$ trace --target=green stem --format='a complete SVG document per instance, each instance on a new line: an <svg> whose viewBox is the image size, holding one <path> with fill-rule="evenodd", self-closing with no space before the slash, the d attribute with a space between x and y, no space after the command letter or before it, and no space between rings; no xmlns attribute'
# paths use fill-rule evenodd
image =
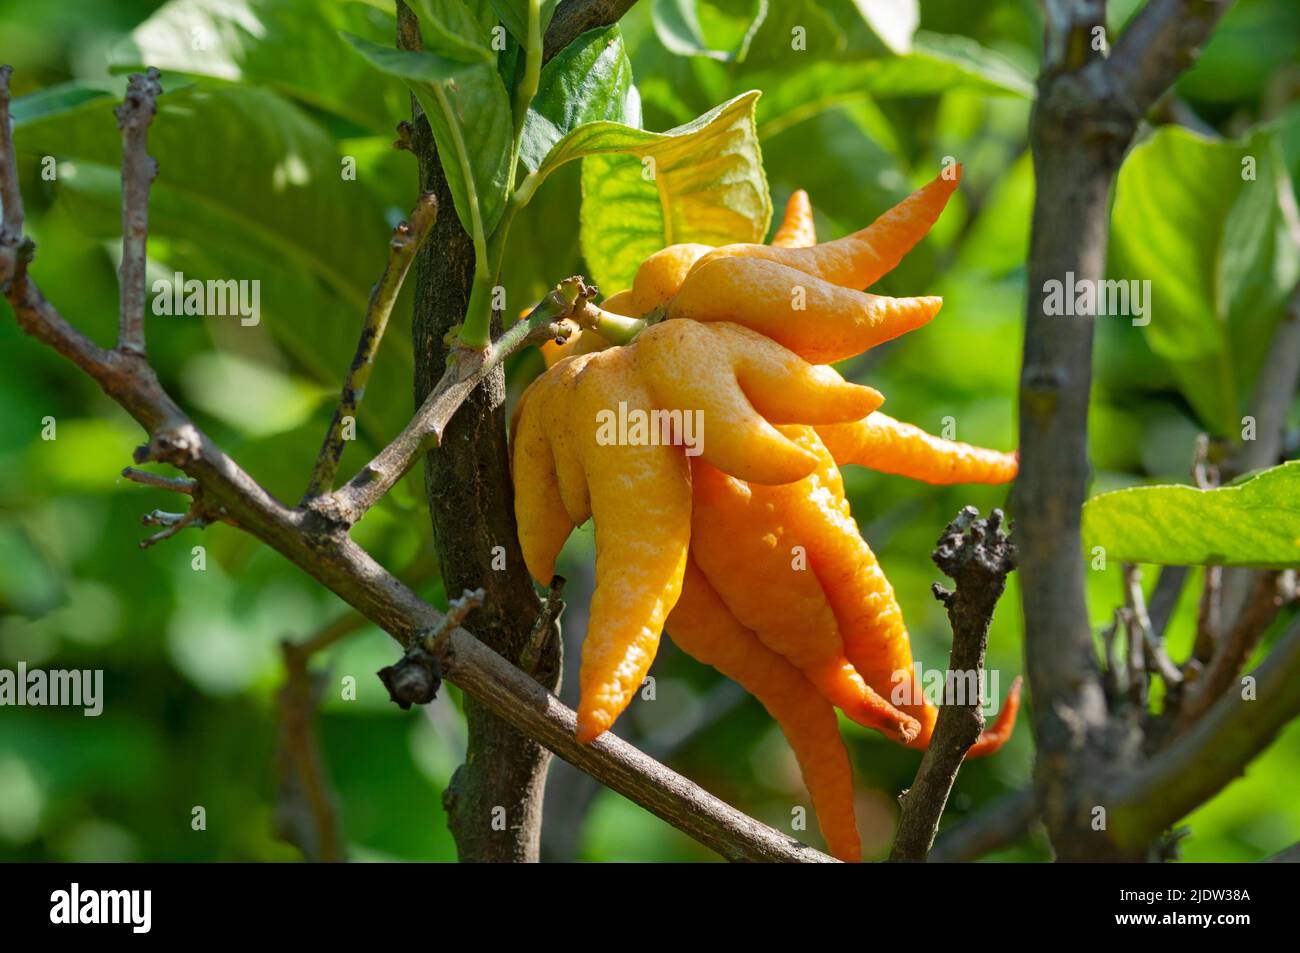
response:
<svg viewBox="0 0 1300 953"><path fill-rule="evenodd" d="M608 312L588 303L578 311L574 318L581 326L593 330L614 345L623 345L631 343L648 325L646 321L619 315Z"/></svg>
<svg viewBox="0 0 1300 953"><path fill-rule="evenodd" d="M514 152L517 157L524 125L529 107L538 90L542 63L543 45L540 24L540 0L529 0L528 8L528 35L525 53L525 67L523 77L515 92L515 121Z"/></svg>

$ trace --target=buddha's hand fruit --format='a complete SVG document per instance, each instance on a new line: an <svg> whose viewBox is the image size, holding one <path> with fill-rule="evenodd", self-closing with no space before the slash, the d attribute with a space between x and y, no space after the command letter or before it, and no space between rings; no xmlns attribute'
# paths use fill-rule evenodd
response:
<svg viewBox="0 0 1300 953"><path fill-rule="evenodd" d="M870 414L882 400L875 390L846 382L829 368L812 366L775 343L738 326L666 322L644 332L633 344L564 358L534 382L521 399L513 427L512 466L519 537L529 571L539 581L549 581L558 554L573 527L593 518L596 531L596 579L581 667L578 737L589 741L605 730L631 701L653 659L665 618L677 600L689 541L691 500L688 453L698 453L724 471L767 482L798 480L816 465L816 458L784 436L767 419L808 423L850 422ZM673 428L684 439L687 420L703 422L692 443L673 440ZM639 437L622 425L641 421Z"/></svg>

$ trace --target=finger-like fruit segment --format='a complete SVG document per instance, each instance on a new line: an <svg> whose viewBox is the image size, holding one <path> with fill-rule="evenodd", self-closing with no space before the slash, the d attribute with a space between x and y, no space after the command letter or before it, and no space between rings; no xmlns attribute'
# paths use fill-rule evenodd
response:
<svg viewBox="0 0 1300 953"><path fill-rule="evenodd" d="M733 616L693 560L688 560L680 598L668 619L667 631L679 648L701 662L712 666L754 695L779 724L797 758L824 837L832 854L842 861L857 862L861 858L860 841L855 818L851 765L839 731L835 710L799 670L765 645Z"/></svg>
<svg viewBox="0 0 1300 953"><path fill-rule="evenodd" d="M692 552L701 570L739 622L754 631L763 643L798 667L826 698L859 723L906 744L920 729L916 721L892 706L866 684L849 660L832 608L815 574L808 568L809 542L791 530L788 513L799 497L811 489L805 482L771 487L747 485L698 460L693 465L695 507L692 516ZM816 439L809 428L783 428L803 440Z"/></svg>
<svg viewBox="0 0 1300 953"><path fill-rule="evenodd" d="M691 481L689 464L679 447L601 441L597 416L624 401L629 408L649 412L655 404L640 379L628 348L614 348L589 355L575 378L570 412L575 445L568 449L581 460L595 527L596 581L581 662L577 736L580 741L589 742L607 729L632 700L653 660L666 617L678 599L690 537Z"/></svg>
<svg viewBox="0 0 1300 953"><path fill-rule="evenodd" d="M850 414L854 407L875 407L882 399L877 391L845 382L834 373L812 367L781 346L734 325L704 325L683 321L667 321L647 328L632 345L639 366L660 408L702 421L702 457L726 473L761 485L798 481L815 466L815 457L779 432L763 415L764 408L776 413L777 417L811 423Z"/></svg>
<svg viewBox="0 0 1300 953"><path fill-rule="evenodd" d="M852 290L820 279L779 262L739 257L713 259L692 273L670 305L666 316L703 322L731 322L747 327L781 344L812 363L821 364L846 359L930 322L943 304L940 297L889 298Z"/></svg>
<svg viewBox="0 0 1300 953"><path fill-rule="evenodd" d="M809 247L816 244L816 234L812 206L807 192L801 188L792 193L787 203L783 220L770 244L774 247L795 248Z"/></svg>
<svg viewBox="0 0 1300 953"><path fill-rule="evenodd" d="M753 244L739 244L723 246L701 257L693 267L697 271L718 258L734 257L761 258L784 264L837 285L855 289L867 288L895 267L901 260L927 233L937 220L960 181L961 166L953 166L882 215L866 228L836 240L805 248L784 248Z"/></svg>
<svg viewBox="0 0 1300 953"><path fill-rule="evenodd" d="M713 246L694 243L682 243L668 246L646 259L639 268L626 301L619 304L628 310L616 312L639 318L668 302L678 291L693 265L702 257L713 250Z"/></svg>
<svg viewBox="0 0 1300 953"><path fill-rule="evenodd" d="M933 484L981 483L1000 484L1014 480L1018 469L1018 455L943 439L932 435L911 424L898 421L876 411L862 420L849 423L818 426L818 433L838 465L857 464L885 473L899 475Z"/></svg>

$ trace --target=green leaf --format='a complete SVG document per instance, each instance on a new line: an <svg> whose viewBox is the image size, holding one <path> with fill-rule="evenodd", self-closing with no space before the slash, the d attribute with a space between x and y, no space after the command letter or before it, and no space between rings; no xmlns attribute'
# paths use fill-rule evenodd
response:
<svg viewBox="0 0 1300 953"><path fill-rule="evenodd" d="M495 55L490 45L491 37L486 34L482 26L462 0L417 0L418 16L425 49L453 60L464 63L495 62Z"/></svg>
<svg viewBox="0 0 1300 953"><path fill-rule="evenodd" d="M700 56L724 62L744 62L756 32L768 14L768 0L755 0L752 6L752 14L740 20L730 18L710 6L705 8L720 29L706 31L702 25L700 0L654 0L652 8L652 21L660 42L670 51L680 56ZM716 33L727 34L720 43L711 43L705 32L711 36Z"/></svg>
<svg viewBox="0 0 1300 953"><path fill-rule="evenodd" d="M690 241L717 245L735 242L759 242L765 234L772 209L753 120L754 104L759 94L754 90L722 104L692 122L663 133L654 133L611 122L588 123L573 131L553 149L537 176L570 159L583 157L582 182L581 243L591 277L611 291L629 285L639 262L668 244Z"/></svg>
<svg viewBox="0 0 1300 953"><path fill-rule="evenodd" d="M42 89L14 99L11 105L11 115L16 129L21 129L26 125L64 113L75 111L91 104L100 103L113 98L113 93L106 89L78 82L70 82Z"/></svg>
<svg viewBox="0 0 1300 953"><path fill-rule="evenodd" d="M537 171L552 148L566 135L587 122L612 121L639 128L641 124L640 104L619 27L612 26L586 32L549 62L542 71L538 92L525 119L520 156L530 171Z"/></svg>
<svg viewBox="0 0 1300 953"><path fill-rule="evenodd" d="M1108 271L1112 278L1150 282L1149 323L1143 329L1151 348L1168 364L1182 391L1205 425L1221 436L1238 436L1241 400L1249 394L1287 295L1300 275L1300 251L1289 236L1280 203L1281 191L1291 186L1271 129L1263 129L1243 142L1213 141L1179 127L1165 126L1133 150L1119 173L1112 219L1111 257ZM1243 177L1253 167L1254 179Z"/></svg>
<svg viewBox="0 0 1300 953"><path fill-rule="evenodd" d="M911 50L912 40L920 18L919 0L854 0L855 5L865 22L888 48L896 53L903 54Z"/></svg>
<svg viewBox="0 0 1300 953"><path fill-rule="evenodd" d="M796 70L776 69L746 74L745 80L768 91L759 106L758 121L763 139L827 109L866 96L882 99L938 95L958 87L991 95L1033 96L1033 83L1013 62L965 37L918 32L911 53L901 56L841 61L820 58Z"/></svg>
<svg viewBox="0 0 1300 953"><path fill-rule="evenodd" d="M1111 561L1173 565L1212 565L1281 568L1300 566L1300 461L1293 461L1271 469L1259 471L1226 487L1208 490L1179 485L1138 487L1100 494L1087 501L1083 509L1083 534L1088 547L1102 546Z"/></svg>
<svg viewBox="0 0 1300 953"><path fill-rule="evenodd" d="M481 229L484 238L491 234L502 214L510 181L510 154L513 134L512 107L494 63L460 64L429 52L404 51L371 43L361 38L344 34L351 46L377 69L405 80L429 121L461 224L472 237Z"/></svg>
<svg viewBox="0 0 1300 953"><path fill-rule="evenodd" d="M373 40L391 39L395 31L394 17L363 4L333 0L172 0L162 6L113 49L109 65L119 70L156 66L166 74L179 74L265 86L377 132L390 133L395 121L409 113L409 101L402 85L378 74L359 59L349 55L338 34L341 30ZM164 88L172 89L164 75Z"/></svg>

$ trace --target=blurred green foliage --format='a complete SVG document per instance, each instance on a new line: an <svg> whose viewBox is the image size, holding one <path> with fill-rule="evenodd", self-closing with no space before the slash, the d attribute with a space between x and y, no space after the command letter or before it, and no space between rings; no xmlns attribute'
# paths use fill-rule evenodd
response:
<svg viewBox="0 0 1300 953"><path fill-rule="evenodd" d="M151 317L150 357L199 423L275 494L293 501L302 491L356 337L368 287L384 263L386 232L415 201L415 160L389 147L395 124L410 112L405 88L353 53L337 31L392 45L392 4L381 0L0 1L0 34L15 71L17 134L30 231L40 245L33 273L67 318L103 343L115 329L118 139L111 111L130 65L160 64L166 91L149 143L162 168L152 197L151 275L262 280L262 321L250 328L231 317ZM0 859L293 860L302 853L276 835L279 640L307 638L347 608L273 553L223 525L139 551L140 514L175 501L117 477L141 437L137 427L69 364L21 335L6 313L0 332L7 370L0 382L0 667L103 668L106 700L98 719L67 709L0 708ZM884 391L891 414L980 445L1012 447L1033 177L1025 139L1041 32L1034 0L926 0L916 24L864 19L852 0L718 0L697 4L641 0L620 26L647 131L677 127L747 89L761 89L756 130L776 207L797 187L810 190L822 238L858 229L955 156L966 165L962 187L931 237L880 285L884 293L945 295L944 313L930 326L845 365L844 373ZM1231 143L1162 128L1134 150L1116 198L1114 275L1154 279L1155 319L1146 330L1119 316L1099 320L1092 430L1096 490L1185 480L1197 432L1226 429L1242 407L1293 269L1273 247L1278 202L1240 180L1229 193L1205 177L1255 149L1277 196L1300 171L1300 14L1291 0L1241 0L1177 93ZM464 752L464 729L454 689L424 712L398 712L373 674L397 654L384 634L365 626L319 658L324 681L318 730L352 859L454 859L439 797ZM721 797L783 830L808 799L792 757L766 712L666 643L655 665L656 701L636 701L617 729ZM941 529L962 505L1006 506L1006 488L933 488L852 468L846 474L855 513L896 588L923 665L943 665L949 635L928 555ZM1300 727L1293 726L1225 793L1189 818L1188 860L1254 860L1300 837ZM553 774L546 855L587 860L710 860L713 856L638 808L558 764ZM556 170L515 222L502 271L510 309L520 310L559 278L586 270L579 243L582 174L575 162ZM359 541L431 600L442 602L417 470L355 531ZM409 300L399 303L343 469L354 469L403 424L411 403ZM845 722L855 764L865 856L885 854L897 811L893 796L910 782L919 758ZM1028 782L1033 746L1025 723L1002 753L962 770L946 825ZM574 670L591 580L590 526L567 546L569 668ZM1023 665L1015 578L996 616L988 662L1006 687ZM1094 623L1100 628L1122 597L1118 564L1088 574ZM1170 631L1174 652L1185 655L1194 630L1195 585L1189 584ZM541 365L530 353L508 367L512 401ZM1046 843L1038 833L992 860L1045 859ZM1111 3L1115 29L1139 4ZM1204 348L1188 357L1178 319ZM206 570L192 569L195 545L206 547ZM206 830L191 828L194 807L206 808ZM805 29L805 50L790 49L794 29Z"/></svg>

